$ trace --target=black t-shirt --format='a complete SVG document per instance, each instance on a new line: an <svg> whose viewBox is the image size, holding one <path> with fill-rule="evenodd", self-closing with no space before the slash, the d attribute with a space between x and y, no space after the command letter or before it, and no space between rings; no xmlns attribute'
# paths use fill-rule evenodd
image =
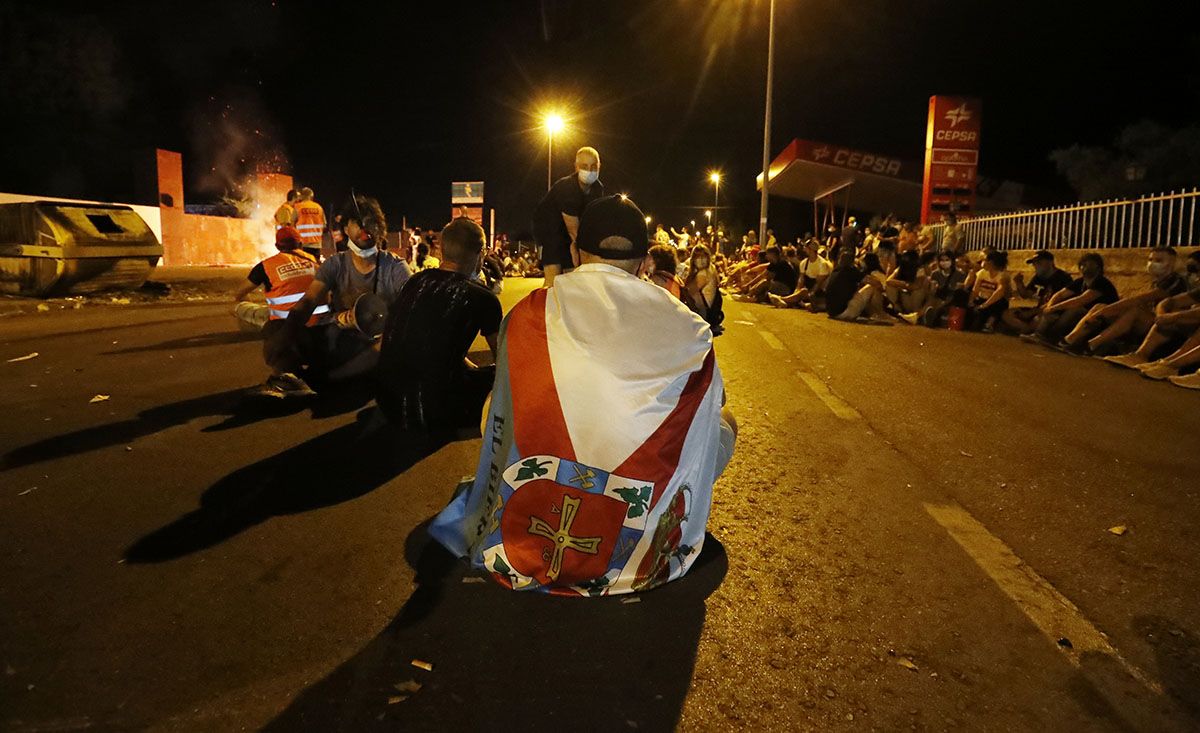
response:
<svg viewBox="0 0 1200 733"><path fill-rule="evenodd" d="M1187 281L1183 276L1176 272L1172 272L1153 283L1154 287L1164 292L1170 297L1187 292L1188 288Z"/></svg>
<svg viewBox="0 0 1200 733"><path fill-rule="evenodd" d="M1096 302L1102 304L1110 304L1116 302L1119 298L1117 288L1105 276L1101 275L1089 286L1087 285L1082 277L1074 279L1067 288L1076 296L1080 295L1089 290L1096 290L1100 292L1100 297Z"/></svg>
<svg viewBox="0 0 1200 733"><path fill-rule="evenodd" d="M772 280L780 283L789 289L794 290L798 281L798 274L796 270L788 261L782 259L777 262L770 264L766 268Z"/></svg>
<svg viewBox="0 0 1200 733"><path fill-rule="evenodd" d="M439 420L455 421L458 417L453 405L463 389L467 368L463 360L477 334L488 336L498 333L503 314L499 299L488 290L460 273L439 269L429 269L416 274L407 282L390 308L383 335L378 373L380 381L378 401L388 418L404 429L428 432L440 427Z"/></svg>
<svg viewBox="0 0 1200 733"><path fill-rule="evenodd" d="M825 289L827 313L831 316L840 315L846 308L850 300L858 290L864 276L863 272L853 265L846 267L835 267L826 282Z"/></svg>
<svg viewBox="0 0 1200 733"><path fill-rule="evenodd" d="M536 242L542 249L542 264L555 264L569 267L573 266L570 256L570 236L562 217L563 213L578 218L589 203L604 196L604 184L598 180L590 186L586 192L581 187L576 172L557 180L535 208L533 223L533 231Z"/></svg>
<svg viewBox="0 0 1200 733"><path fill-rule="evenodd" d="M1036 274L1027 282L1028 288L1034 291L1039 303L1043 302L1056 293L1063 289L1071 286L1072 279L1068 273L1060 268L1055 268L1046 278Z"/></svg>
<svg viewBox="0 0 1200 733"><path fill-rule="evenodd" d="M267 276L263 262L260 262L253 267L248 276L248 280L255 285L264 287L267 291L271 289L271 284L268 276Z"/></svg>

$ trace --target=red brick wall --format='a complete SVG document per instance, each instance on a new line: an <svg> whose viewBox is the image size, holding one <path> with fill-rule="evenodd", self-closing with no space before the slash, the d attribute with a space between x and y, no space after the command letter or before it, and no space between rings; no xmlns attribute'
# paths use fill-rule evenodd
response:
<svg viewBox="0 0 1200 733"><path fill-rule="evenodd" d="M160 197L159 204L162 217L163 263L167 265L249 265L274 252L273 214L277 207L285 201L287 191L293 186L292 176L284 174L258 174L251 188L256 200L255 217L250 219L185 214L181 154L159 149L156 156ZM167 206L163 194L168 194L171 205Z"/></svg>

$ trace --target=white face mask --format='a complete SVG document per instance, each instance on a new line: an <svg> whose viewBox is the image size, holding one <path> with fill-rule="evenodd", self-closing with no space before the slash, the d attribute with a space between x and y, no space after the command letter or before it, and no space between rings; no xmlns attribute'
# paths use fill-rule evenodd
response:
<svg viewBox="0 0 1200 733"><path fill-rule="evenodd" d="M353 241L347 239L348 248L357 256L364 259L369 259L375 257L377 253L377 247L373 246L367 249L358 247Z"/></svg>
<svg viewBox="0 0 1200 733"><path fill-rule="evenodd" d="M598 178L598 171L593 171L579 170L578 175L579 180L584 186L589 186L596 182Z"/></svg>

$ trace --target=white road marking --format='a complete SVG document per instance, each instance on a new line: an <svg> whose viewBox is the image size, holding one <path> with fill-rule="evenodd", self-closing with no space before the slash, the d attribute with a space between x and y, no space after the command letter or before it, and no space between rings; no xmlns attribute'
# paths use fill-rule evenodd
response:
<svg viewBox="0 0 1200 733"><path fill-rule="evenodd" d="M835 395L821 379L815 375L801 370L798 375L818 398L839 418L847 420L854 420L861 419L861 415L847 403Z"/></svg>
<svg viewBox="0 0 1200 733"><path fill-rule="evenodd" d="M1130 676L1155 693L1163 694L1162 686L1121 657L1102 632L1095 628L1076 606L1016 555L1008 546L957 504L924 504L924 508L948 533L1057 648L1064 652L1074 667L1080 667L1080 655L1089 652L1098 652L1114 658ZM1062 637L1070 641L1070 648L1057 643Z"/></svg>
<svg viewBox="0 0 1200 733"><path fill-rule="evenodd" d="M758 332L765 342L775 350L784 350L785 348L782 342L772 333L764 329L759 329Z"/></svg>

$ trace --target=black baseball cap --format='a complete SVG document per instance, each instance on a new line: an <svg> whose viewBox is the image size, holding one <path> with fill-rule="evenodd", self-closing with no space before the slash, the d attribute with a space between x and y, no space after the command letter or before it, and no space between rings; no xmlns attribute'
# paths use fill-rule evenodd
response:
<svg viewBox="0 0 1200 733"><path fill-rule="evenodd" d="M582 214L576 243L579 249L610 260L629 260L643 258L649 249L649 238L644 214L633 201L623 196L613 195L598 199L587 206Z"/></svg>
<svg viewBox="0 0 1200 733"><path fill-rule="evenodd" d="M1037 251L1034 256L1026 260L1026 264L1032 264L1036 262L1045 260L1053 262L1054 260L1054 255L1048 250L1043 249Z"/></svg>

